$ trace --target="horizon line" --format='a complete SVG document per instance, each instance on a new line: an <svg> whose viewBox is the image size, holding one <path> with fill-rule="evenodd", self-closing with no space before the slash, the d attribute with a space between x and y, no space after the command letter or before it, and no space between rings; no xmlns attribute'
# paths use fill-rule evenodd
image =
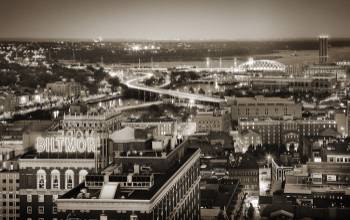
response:
<svg viewBox="0 0 350 220"><path fill-rule="evenodd" d="M319 35L314 37L297 37L275 38L264 38L258 39L246 38L248 39L240 38L235 39L223 38L219 38L197 39L186 38L182 39L181 38L169 39L158 39L136 38L106 38L101 41L101 43L118 42L139 42L141 41L146 42L150 42L154 41L159 42L181 42L185 41L190 42L233 42L233 41L240 42L257 42L280 41L289 41L312 40L319 39ZM20 41L24 42L33 41L42 42L57 41L93 42L99 37L93 38L77 38L65 37L61 38L47 37L39 38L41 37L0 37L0 41ZM350 37L329 37L329 39L336 40L350 40Z"/></svg>

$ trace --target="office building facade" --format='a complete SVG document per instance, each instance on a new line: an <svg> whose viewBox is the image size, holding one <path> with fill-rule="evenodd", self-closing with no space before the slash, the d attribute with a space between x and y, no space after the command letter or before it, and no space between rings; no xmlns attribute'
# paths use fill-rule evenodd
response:
<svg viewBox="0 0 350 220"><path fill-rule="evenodd" d="M282 118L285 116L291 116L295 118L301 118L302 110L301 111L302 106L289 99L276 97L271 97L257 96L255 97L226 97L228 103L231 107L231 114L232 120L237 120L241 118Z"/></svg>
<svg viewBox="0 0 350 220"><path fill-rule="evenodd" d="M319 39L319 63L322 64L326 64L328 60L328 36L320 36Z"/></svg>

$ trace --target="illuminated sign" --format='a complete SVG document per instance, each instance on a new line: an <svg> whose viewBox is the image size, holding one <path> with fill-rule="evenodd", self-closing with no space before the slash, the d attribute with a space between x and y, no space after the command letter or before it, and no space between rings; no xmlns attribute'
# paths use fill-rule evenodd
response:
<svg viewBox="0 0 350 220"><path fill-rule="evenodd" d="M313 173L311 174L312 182L312 183L317 184L322 184L322 173Z"/></svg>
<svg viewBox="0 0 350 220"><path fill-rule="evenodd" d="M327 181L331 182L335 182L336 180L336 175L327 175Z"/></svg>
<svg viewBox="0 0 350 220"><path fill-rule="evenodd" d="M85 134L80 131L74 132L68 131L70 132L64 133L63 131L61 135L54 135L47 137L37 137L35 147L38 153L48 152L55 153L59 153L63 152L70 153L87 153L96 152L100 143L100 139L99 136L92 134Z"/></svg>

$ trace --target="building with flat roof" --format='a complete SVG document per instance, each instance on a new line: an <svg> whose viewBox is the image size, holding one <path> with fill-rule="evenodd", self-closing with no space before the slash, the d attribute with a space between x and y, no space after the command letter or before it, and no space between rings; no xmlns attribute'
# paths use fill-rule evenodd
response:
<svg viewBox="0 0 350 220"><path fill-rule="evenodd" d="M18 163L17 158L15 154L15 150L10 148L5 148L1 147L0 150L0 219L6 220L15 219L19 219L20 215L19 194L19 176Z"/></svg>
<svg viewBox="0 0 350 220"><path fill-rule="evenodd" d="M80 83L74 82L70 82L56 81L58 82L51 83L47 83L46 88L49 92L49 94L56 96L68 97L72 97L79 96L81 92L81 87Z"/></svg>
<svg viewBox="0 0 350 220"><path fill-rule="evenodd" d="M336 208L350 208L350 195L349 188L350 180L348 176L349 164L345 163L314 162L310 162L305 165L293 169L293 170L286 173L286 180L284 190L284 196L292 203L314 208L327 208L331 207Z"/></svg>
<svg viewBox="0 0 350 220"><path fill-rule="evenodd" d="M84 155L76 156L71 155L69 159L65 154L55 156L41 155L37 153L32 154L25 154L19 161L20 182L19 183L20 213L21 218L26 219L57 219L57 209L53 202L61 195L83 182L88 173L94 172L95 168L95 162L94 158L84 158Z"/></svg>
<svg viewBox="0 0 350 220"><path fill-rule="evenodd" d="M240 120L238 123L238 129L239 133L243 134L243 133L251 130L261 135L261 140L262 144L273 144L280 145L285 144L288 149L290 145L293 144L296 150L300 145L304 137L321 136L328 136L330 131L337 133L337 125L335 120L319 120L315 119L301 120L275 120L267 119L265 120Z"/></svg>
<svg viewBox="0 0 350 220"><path fill-rule="evenodd" d="M201 199L201 220L217 220L221 219L230 218L229 216L234 215L238 211L241 200L238 198L242 197L242 193L239 185L239 181L234 179L201 179L200 185Z"/></svg>
<svg viewBox="0 0 350 220"><path fill-rule="evenodd" d="M292 100L287 98L273 97L256 96L254 97L226 97L227 102L230 107L231 105L231 116L232 120L238 120L241 118L276 118L280 119L286 116L291 116L294 118L301 118L302 114L302 108L301 104L296 103Z"/></svg>
<svg viewBox="0 0 350 220"><path fill-rule="evenodd" d="M10 170L2 169L4 170L0 170L0 186L1 184L0 191L0 219L6 220L15 219L19 219L20 215L19 191L19 174L18 170Z"/></svg>
<svg viewBox="0 0 350 220"><path fill-rule="evenodd" d="M228 112L224 110L214 110L216 111L204 112L198 112L196 116L194 118L194 122L196 122L196 132L212 132L210 131L219 132L229 132L231 124L230 116Z"/></svg>
<svg viewBox="0 0 350 220"><path fill-rule="evenodd" d="M337 79L334 75L325 74L324 75L320 75L308 76L309 75L298 76L253 76L249 78L249 84L251 88L256 89L275 91L298 92L311 92L316 94L325 93L331 93L336 91Z"/></svg>
<svg viewBox="0 0 350 220"><path fill-rule="evenodd" d="M320 64L324 64L327 63L329 57L328 52L328 38L329 40L328 36L322 35L323 36L319 36L319 62Z"/></svg>
<svg viewBox="0 0 350 220"><path fill-rule="evenodd" d="M71 219L76 218L82 219L86 218L93 219L142 219L146 220L151 219L200 219L200 208L199 185L200 178L199 171L199 167L200 149L191 148L189 142L185 142L165 150L160 154L152 152L145 152L141 154L126 155L122 153L118 154L112 164L100 173L91 174L86 176L86 181L63 195L56 200L59 216L59 218L66 218L68 215Z"/></svg>
<svg viewBox="0 0 350 220"><path fill-rule="evenodd" d="M120 126L142 129L151 128L155 128L153 135L155 137L157 137L167 135L173 135L177 128L177 122L171 119L161 120L161 119L157 121L151 120L153 121L141 121L133 120L123 121Z"/></svg>
<svg viewBox="0 0 350 220"><path fill-rule="evenodd" d="M108 151L108 147L109 135L113 132L117 130L121 129L121 112L115 109L104 110L90 109L89 111L83 114L65 114L61 122L62 128L64 132L72 132L74 133L81 132L85 134L94 134L98 136L100 140L99 149L98 154L96 158L98 162L97 165L100 170L109 164L105 164L106 160Z"/></svg>
<svg viewBox="0 0 350 220"><path fill-rule="evenodd" d="M239 181L242 186L242 190L247 193L254 196L258 196L260 191L259 184L259 167L255 158L251 156L244 156L240 158L239 157L237 166L231 167L229 169L229 176L230 178L239 180Z"/></svg>

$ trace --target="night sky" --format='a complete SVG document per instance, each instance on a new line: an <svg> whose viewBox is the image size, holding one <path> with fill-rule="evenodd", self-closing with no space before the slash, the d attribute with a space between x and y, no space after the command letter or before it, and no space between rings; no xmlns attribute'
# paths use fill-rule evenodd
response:
<svg viewBox="0 0 350 220"><path fill-rule="evenodd" d="M223 39L228 40L257 40L295 38L307 38L316 37L321 34L327 34L332 37L350 37L350 0L0 0L0 38L15 38L92 39L100 36L104 39L114 40L123 39L172 40L178 39L205 40Z"/></svg>

